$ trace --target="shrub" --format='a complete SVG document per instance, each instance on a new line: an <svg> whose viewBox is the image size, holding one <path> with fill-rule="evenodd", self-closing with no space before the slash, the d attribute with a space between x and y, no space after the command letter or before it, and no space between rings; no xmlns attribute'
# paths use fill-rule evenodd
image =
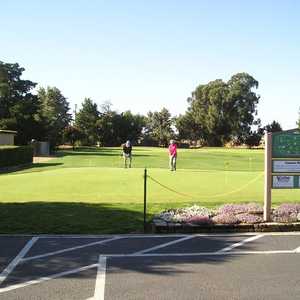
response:
<svg viewBox="0 0 300 300"><path fill-rule="evenodd" d="M300 220L300 204L293 204L287 203L281 205L275 209L274 209L272 217L272 220L275 222L285 223L292 222L296 222Z"/></svg>
<svg viewBox="0 0 300 300"><path fill-rule="evenodd" d="M209 217L212 213L212 211L204 207L200 207L200 206L195 205L193 206L184 208L176 209L172 209L165 211L161 212L160 214L155 217L157 217L164 220L164 221L171 222L175 222L184 223L189 221L192 217L199 216L205 216Z"/></svg>
<svg viewBox="0 0 300 300"><path fill-rule="evenodd" d="M212 222L212 221L209 216L202 216L196 215L198 216L194 216L187 220L187 223L202 225L207 224L211 224Z"/></svg>
<svg viewBox="0 0 300 300"><path fill-rule="evenodd" d="M240 223L239 219L235 215L231 214L227 214L223 213L225 214L219 214L212 218L213 223L218 224L236 224Z"/></svg>
<svg viewBox="0 0 300 300"><path fill-rule="evenodd" d="M251 203L247 204L226 204L222 206L218 209L218 214L224 214L237 215L243 213L247 213L262 214L263 212L263 208L259 205L255 203Z"/></svg>
<svg viewBox="0 0 300 300"><path fill-rule="evenodd" d="M260 216L248 213L244 213L236 216L239 221L239 222L247 224L252 224L259 223L263 222L263 220Z"/></svg>
<svg viewBox="0 0 300 300"><path fill-rule="evenodd" d="M32 163L33 161L33 148L30 146L20 146L18 147L1 147L0 150L0 168L4 167L8 167L26 164Z"/></svg>

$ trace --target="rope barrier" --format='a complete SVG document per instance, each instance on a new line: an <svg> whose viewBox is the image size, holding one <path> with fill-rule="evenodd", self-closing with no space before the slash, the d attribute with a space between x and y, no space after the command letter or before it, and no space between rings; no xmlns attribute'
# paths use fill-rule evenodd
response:
<svg viewBox="0 0 300 300"><path fill-rule="evenodd" d="M217 194L205 197L206 199L209 198L213 198L225 196L233 194L241 191L248 187L250 185L259 180L264 174L264 172L263 172L259 174L254 178L248 182L244 185L236 189L225 193ZM184 193L177 191L174 189L163 184L149 175L147 175L148 178L165 189L170 191L181 196L188 197L188 198L197 199L201 198L204 199L203 197L195 195L192 195Z"/></svg>

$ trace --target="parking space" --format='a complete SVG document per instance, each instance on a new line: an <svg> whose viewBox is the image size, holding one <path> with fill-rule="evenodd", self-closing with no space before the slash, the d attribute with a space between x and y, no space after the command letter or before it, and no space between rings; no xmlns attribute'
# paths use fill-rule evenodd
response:
<svg viewBox="0 0 300 300"><path fill-rule="evenodd" d="M0 299L148 299L293 299L300 298L300 286L298 280L300 273L300 233L267 233L265 234L169 235L140 235L74 236L0 236Z"/></svg>

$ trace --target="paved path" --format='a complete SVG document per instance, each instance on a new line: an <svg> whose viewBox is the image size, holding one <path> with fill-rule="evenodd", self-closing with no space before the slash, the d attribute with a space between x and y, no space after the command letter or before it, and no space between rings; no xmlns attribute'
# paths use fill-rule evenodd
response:
<svg viewBox="0 0 300 300"><path fill-rule="evenodd" d="M0 236L0 299L31 299L66 299L79 300L106 299L243 299L300 299L300 233L267 234L173 235L121 235L85 236Z"/></svg>

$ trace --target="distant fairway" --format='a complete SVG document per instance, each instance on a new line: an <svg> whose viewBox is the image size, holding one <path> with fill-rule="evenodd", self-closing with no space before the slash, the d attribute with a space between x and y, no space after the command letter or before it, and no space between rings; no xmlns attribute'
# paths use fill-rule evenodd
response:
<svg viewBox="0 0 300 300"><path fill-rule="evenodd" d="M166 208L195 204L213 207L226 203L254 202L263 203L263 150L213 148L191 149L179 149L178 158L178 168L177 172L168 171L168 157L166 149L158 148L135 147L133 153L133 169L123 169L122 164L121 150L117 148L85 148L74 151L60 151L59 157L45 163L36 164L31 168L17 172L0 175L0 209L0 220L11 208L10 203L24 203L20 207L29 209L28 213L36 215L37 210L45 210L40 212L41 218L52 219L57 217L56 224L52 224L48 229L46 220L39 221L38 225L43 224L41 232L86 232L82 229L86 224L86 218L91 219L94 212L100 213L94 216L94 221L91 220L87 232L92 232L96 228L102 232L113 232L103 225L103 219L98 217L106 210L104 222L119 222L128 224L128 220L142 220L143 186L143 168L147 167L149 175L162 184L162 187L148 178L148 212L154 213ZM300 190L278 190L273 192L273 204L300 201ZM137 227L138 221L132 221L132 225L125 229L123 225L118 228L118 232L131 230ZM82 208L93 207L85 217L82 216ZM27 217L19 209L20 219ZM129 219L123 221L122 216L127 214ZM63 226L67 222L73 229ZM76 223L82 217L81 225ZM100 228L99 222L105 227ZM36 227L32 225L35 231Z"/></svg>

